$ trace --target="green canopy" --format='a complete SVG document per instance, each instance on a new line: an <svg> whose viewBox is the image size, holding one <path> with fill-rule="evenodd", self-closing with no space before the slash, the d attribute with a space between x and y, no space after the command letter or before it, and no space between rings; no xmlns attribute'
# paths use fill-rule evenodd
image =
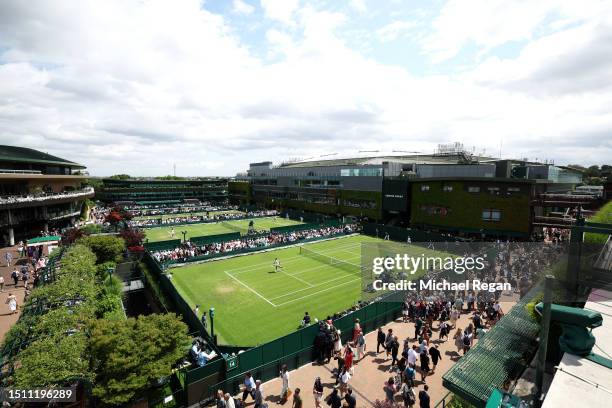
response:
<svg viewBox="0 0 612 408"><path fill-rule="evenodd" d="M47 236L43 237L38 237L30 239L27 242L27 246L55 244L61 240L61 236Z"/></svg>

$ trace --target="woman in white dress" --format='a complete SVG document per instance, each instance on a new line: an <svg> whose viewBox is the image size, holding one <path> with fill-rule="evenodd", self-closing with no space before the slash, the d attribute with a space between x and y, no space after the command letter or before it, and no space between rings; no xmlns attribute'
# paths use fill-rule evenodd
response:
<svg viewBox="0 0 612 408"><path fill-rule="evenodd" d="M336 355L341 353L341 352L343 348L341 338L341 331L339 330L337 330L336 335L336 339L334 343L334 352Z"/></svg>
<svg viewBox="0 0 612 408"><path fill-rule="evenodd" d="M13 314L17 313L17 300L15 296L11 293L10 292L5 303L8 304L9 310L11 314Z"/></svg>

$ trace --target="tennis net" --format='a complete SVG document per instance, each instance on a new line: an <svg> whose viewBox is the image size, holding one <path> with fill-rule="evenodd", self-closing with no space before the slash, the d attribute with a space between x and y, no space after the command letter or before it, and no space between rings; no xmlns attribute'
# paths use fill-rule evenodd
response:
<svg viewBox="0 0 612 408"><path fill-rule="evenodd" d="M246 234L248 230L247 228L242 228L236 225L226 221L222 221L221 224L222 225L226 228L236 232L238 232L242 234Z"/></svg>
<svg viewBox="0 0 612 408"><path fill-rule="evenodd" d="M328 264L335 267L356 275L362 276L364 272L368 272L368 268L362 266L351 262L320 253L310 249L300 246L299 254L316 260L322 263Z"/></svg>

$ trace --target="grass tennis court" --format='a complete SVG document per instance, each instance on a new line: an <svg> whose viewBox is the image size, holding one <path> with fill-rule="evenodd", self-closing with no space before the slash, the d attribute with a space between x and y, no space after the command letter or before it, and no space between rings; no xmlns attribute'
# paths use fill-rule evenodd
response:
<svg viewBox="0 0 612 408"><path fill-rule="evenodd" d="M134 217L134 220L157 219L161 218L165 220L166 219L178 217L199 216L207 215L207 211L200 211L198 212L182 213L170 214L158 215L154 215L140 216ZM209 215L228 214L243 214L243 212L236 210L225 210L221 211L212 211L208 212Z"/></svg>
<svg viewBox="0 0 612 408"><path fill-rule="evenodd" d="M245 219L241 220L235 220L211 223L201 223L172 226L150 228L144 229L147 238L149 242L154 242L172 239L178 239L183 237L181 231L187 231L187 238L199 236L203 236L221 234L236 232L246 233L248 230L248 226L250 219ZM298 221L277 217L263 217L261 218L253 218L254 223L254 227L257 231L268 230L273 227L303 224ZM172 237L171 232L173 228L176 236Z"/></svg>
<svg viewBox="0 0 612 408"><path fill-rule="evenodd" d="M206 311L211 307L215 307L215 332L223 344L253 346L287 334L297 328L306 310L312 317L321 319L352 307L361 297L361 244L368 242L389 242L363 235L353 235L336 239L198 264L171 269L173 275L172 280L179 292L192 308L198 303L201 311ZM274 272L273 261L277 256L284 268L279 272ZM423 248L403 246L403 250L422 253Z"/></svg>

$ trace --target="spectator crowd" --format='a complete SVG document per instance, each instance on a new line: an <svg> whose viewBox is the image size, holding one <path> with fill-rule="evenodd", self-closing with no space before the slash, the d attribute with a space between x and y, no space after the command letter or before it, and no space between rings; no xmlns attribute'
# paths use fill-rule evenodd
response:
<svg viewBox="0 0 612 408"><path fill-rule="evenodd" d="M357 224L347 224L347 225L335 227L325 227L300 231L296 231L285 233L279 233L271 232L266 235L254 237L250 237L246 236L240 239L233 240L219 243L211 243L202 245L198 245L190 241L186 241L176 248L167 250L163 250L152 252L152 256L160 262L174 261L183 262L195 257L212 255L217 254L230 254L234 252L246 249L263 248L295 242L308 239L329 237L334 235L354 233L358 230Z"/></svg>

